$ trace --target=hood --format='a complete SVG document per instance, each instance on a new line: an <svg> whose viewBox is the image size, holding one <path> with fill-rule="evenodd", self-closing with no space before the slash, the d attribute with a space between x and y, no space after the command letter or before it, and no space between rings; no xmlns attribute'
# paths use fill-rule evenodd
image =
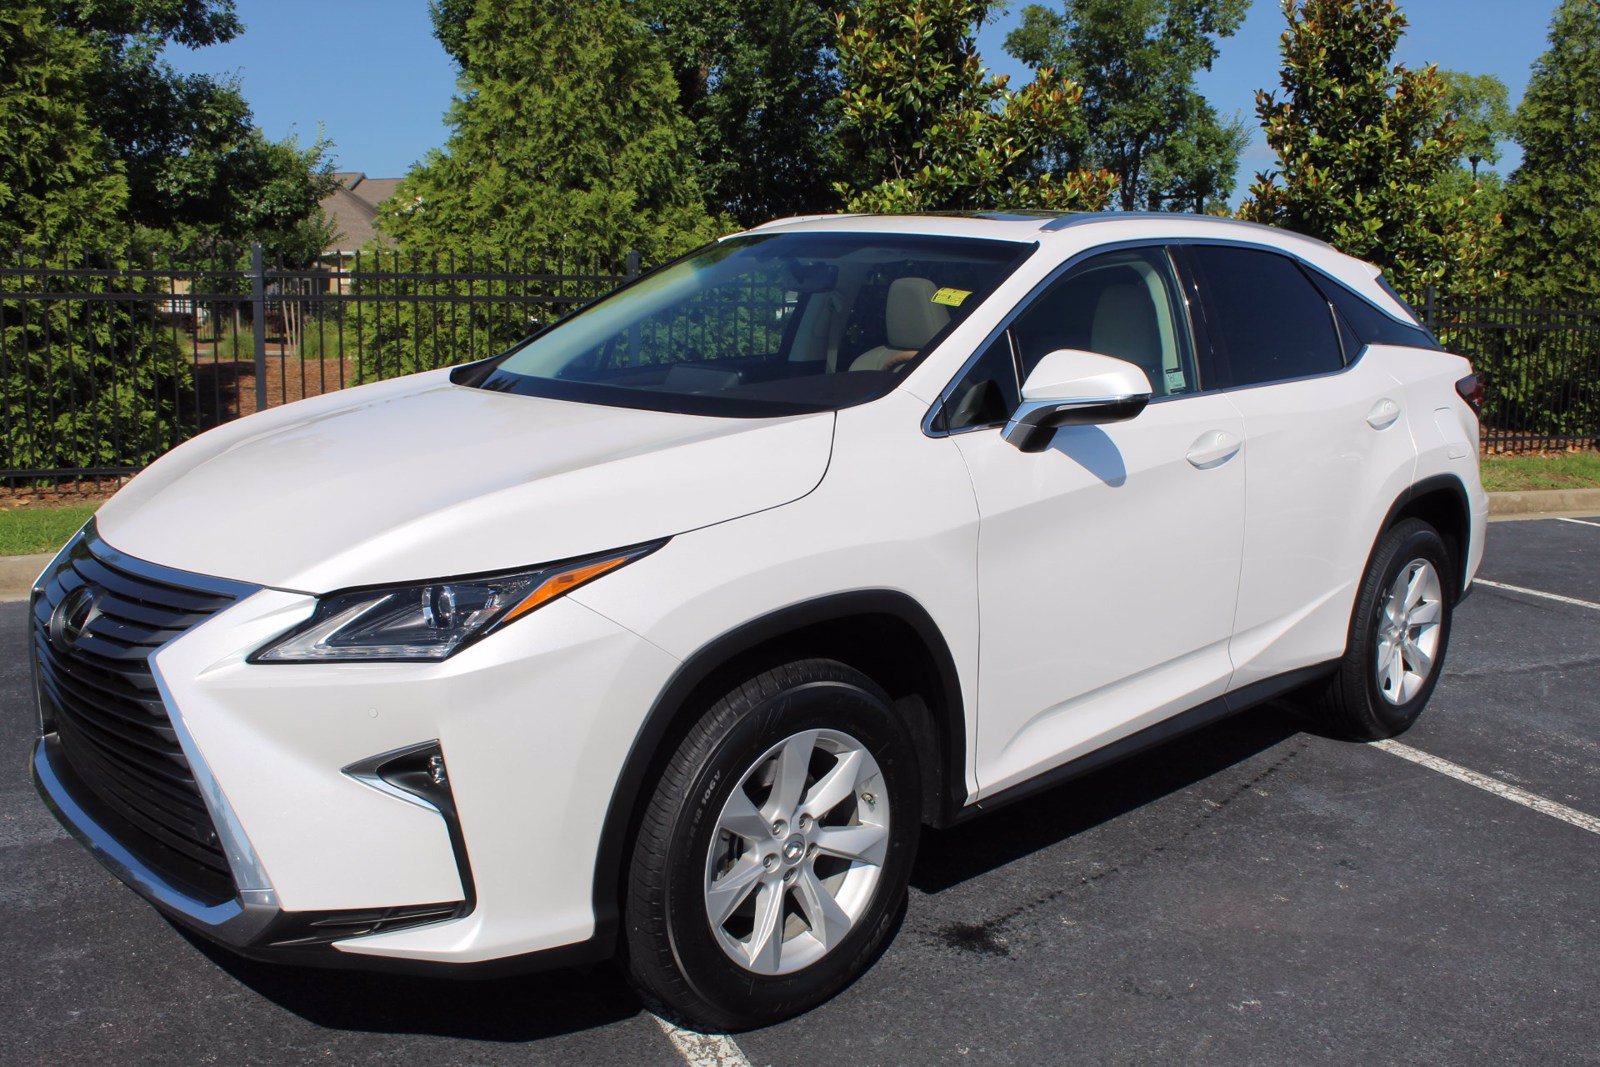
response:
<svg viewBox="0 0 1600 1067"><path fill-rule="evenodd" d="M184 570L307 592L511 569L609 550L729 520L790 502L817 487L830 461L834 416L830 413L752 420L683 415L519 396L454 385L445 370L347 390L254 415L198 436L152 464L98 511L98 529L108 544L129 555Z"/></svg>

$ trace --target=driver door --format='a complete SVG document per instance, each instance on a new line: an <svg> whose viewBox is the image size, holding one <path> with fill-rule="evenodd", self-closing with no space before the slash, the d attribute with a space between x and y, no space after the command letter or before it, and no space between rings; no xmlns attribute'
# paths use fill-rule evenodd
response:
<svg viewBox="0 0 1600 1067"><path fill-rule="evenodd" d="M1229 651L1242 556L1245 493L1242 418L1226 394L1202 392L1205 366L1197 366L1186 292L1164 248L1137 248L1101 254L1076 265L1027 304L949 395L946 408L949 430L968 467L980 512L978 567L981 625L976 757L980 799L1226 692L1232 670ZM1059 428L1044 451L1025 453L1003 440L998 426L1016 405L1020 382L1047 351L1079 348L1128 360L1143 368L1153 387L1152 403L1129 422Z"/></svg>

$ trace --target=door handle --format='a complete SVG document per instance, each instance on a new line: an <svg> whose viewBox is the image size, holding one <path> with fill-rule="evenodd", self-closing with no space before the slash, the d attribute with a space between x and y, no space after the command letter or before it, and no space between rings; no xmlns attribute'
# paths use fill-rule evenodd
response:
<svg viewBox="0 0 1600 1067"><path fill-rule="evenodd" d="M1383 430L1394 424L1401 414L1401 409L1398 403L1389 398L1383 398L1376 402L1366 417L1366 421L1374 430Z"/></svg>
<svg viewBox="0 0 1600 1067"><path fill-rule="evenodd" d="M1212 430L1201 435L1193 444L1186 454L1187 461L1198 469L1210 469L1221 465L1239 452L1242 446L1242 441L1237 435L1223 430Z"/></svg>

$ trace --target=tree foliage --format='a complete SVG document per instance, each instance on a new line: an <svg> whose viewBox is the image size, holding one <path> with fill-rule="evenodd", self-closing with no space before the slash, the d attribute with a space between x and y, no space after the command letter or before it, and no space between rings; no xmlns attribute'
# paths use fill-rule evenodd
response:
<svg viewBox="0 0 1600 1067"><path fill-rule="evenodd" d="M444 251L523 255L528 250L579 258L619 258L631 248L656 261L708 239L715 229L704 208L694 163L693 128L678 109L671 72L656 39L623 0L600 0L575 6L548 0L478 0L458 35L444 38L461 64L458 95L447 117L451 130L447 144L414 168L385 207L379 223L406 248L426 254Z"/></svg>
<svg viewBox="0 0 1600 1067"><path fill-rule="evenodd" d="M1282 96L1262 90L1257 96L1257 110L1278 160L1277 170L1259 173L1239 214L1245 218L1280 225L1327 241L1349 254L1381 265L1401 291L1418 295L1428 284L1472 285L1483 258L1482 242L1474 238L1468 199L1450 194L1439 182L1462 155L1462 139L1452 117L1439 112L1444 86L1433 66L1414 71L1391 62L1407 22L1393 0L1283 0L1289 27L1282 39Z"/></svg>
<svg viewBox="0 0 1600 1067"><path fill-rule="evenodd" d="M99 61L97 50L85 38L55 23L42 3L0 7L0 248L82 245L94 240L120 217L128 200L128 184L107 137L93 122L87 84Z"/></svg>
<svg viewBox="0 0 1600 1067"><path fill-rule="evenodd" d="M1250 0L1066 0L1059 10L1031 4L1023 10L1021 25L1006 37L1005 50L1033 68L1053 67L1082 86L1082 124L1050 145L1050 157L1058 165L1103 168L1118 176L1117 205L1124 210L1174 208L1205 211L1221 207L1231 193L1239 156L1248 137L1242 119L1223 120L1194 86L1195 76L1215 62L1218 40L1232 35L1242 22Z"/></svg>
<svg viewBox="0 0 1600 1067"><path fill-rule="evenodd" d="M839 172L834 136L837 119L838 72L834 61L835 23L831 13L841 0L644 0L641 10L660 41L677 82L679 106L695 127L695 141L708 212L733 216L740 224L751 225L776 217L832 210L836 201L832 186Z"/></svg>
<svg viewBox="0 0 1600 1067"><path fill-rule="evenodd" d="M1600 4L1593 0L1563 0L1551 24L1549 48L1535 64L1529 86L1515 116L1515 134L1523 150L1523 160L1507 183L1502 247L1513 288L1524 295L1546 300L1593 300L1600 296L1600 123Z"/></svg>
<svg viewBox="0 0 1600 1067"><path fill-rule="evenodd" d="M1045 147L1079 127L1081 88L1048 67L1038 71L1034 81L1021 90L1010 90L1004 77L990 77L981 65L973 36L990 10L987 0L861 0L837 16L840 70L842 77L840 140L849 180L837 184L848 210L897 212L994 207L1098 210L1108 201L1116 181L1107 171L1040 169Z"/></svg>
<svg viewBox="0 0 1600 1067"><path fill-rule="evenodd" d="M1452 70L1438 70L1443 89L1437 111L1438 117L1453 116L1461 139L1461 159L1475 176L1480 165L1493 166L1501 157L1500 145L1511 136L1513 115L1508 103L1508 90L1503 81L1493 75L1478 75Z"/></svg>
<svg viewBox="0 0 1600 1067"><path fill-rule="evenodd" d="M160 57L163 46L200 47L230 40L242 30L230 0L64 0L56 4L16 3L1 10L0 133L6 148L0 167L11 172L0 180L0 236L11 242L105 246L125 241L132 230L144 231L144 240L164 243L261 239L276 254L303 260L320 252L317 202L334 188L323 141L306 148L264 138L233 80L178 73Z"/></svg>

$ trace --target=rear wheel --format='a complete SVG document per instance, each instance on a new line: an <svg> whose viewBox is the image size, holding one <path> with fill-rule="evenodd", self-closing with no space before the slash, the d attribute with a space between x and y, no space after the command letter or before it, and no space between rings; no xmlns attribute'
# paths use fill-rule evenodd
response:
<svg viewBox="0 0 1600 1067"><path fill-rule="evenodd" d="M635 840L625 912L628 965L636 985L671 1014L702 1028L739 1029L770 1023L811 1008L841 990L870 963L891 933L905 890L920 823L920 783L914 739L881 690L862 674L831 660L804 660L756 675L715 703L678 747L657 784Z"/></svg>
<svg viewBox="0 0 1600 1067"><path fill-rule="evenodd" d="M1339 735L1359 740L1375 740L1394 736L1409 728L1427 703L1442 671L1451 626L1456 576L1451 555L1435 528L1420 519L1405 519L1380 537L1358 591L1344 657L1322 696L1320 707L1323 724Z"/></svg>

